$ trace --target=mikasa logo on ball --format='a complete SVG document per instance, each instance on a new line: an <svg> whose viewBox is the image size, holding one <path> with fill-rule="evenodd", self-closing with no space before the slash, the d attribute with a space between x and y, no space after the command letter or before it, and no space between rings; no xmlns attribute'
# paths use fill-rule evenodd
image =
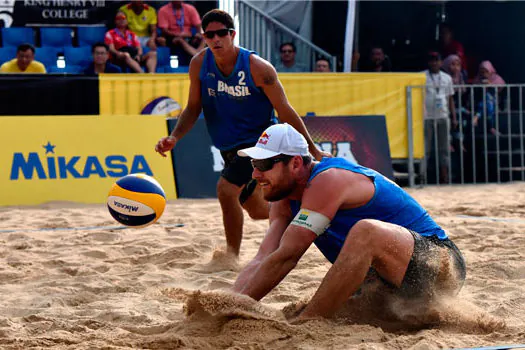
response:
<svg viewBox="0 0 525 350"><path fill-rule="evenodd" d="M129 205L121 203L115 200L113 201L115 206L116 207L120 208L129 212L137 212L139 208L138 206Z"/></svg>

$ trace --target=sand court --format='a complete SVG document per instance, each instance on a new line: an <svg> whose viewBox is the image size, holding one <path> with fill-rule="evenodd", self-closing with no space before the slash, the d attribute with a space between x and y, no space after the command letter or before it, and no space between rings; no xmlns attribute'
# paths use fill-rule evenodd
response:
<svg viewBox="0 0 525 350"><path fill-rule="evenodd" d="M0 349L50 348L55 349L117 349L138 348L161 349L214 349L223 348L246 349L432 349L525 343L525 182L499 185L432 187L408 190L449 233L464 255L467 263L467 281L456 299L440 300L422 316L414 316L418 305L407 305L398 300L378 300L374 293L364 293L348 302L334 320L315 320L300 324L290 324L287 320L299 311L317 288L330 265L313 245L298 265L280 285L259 303L248 298L228 293L241 267L254 256L267 228L267 222L246 219L245 233L239 263L235 262L218 248L225 243L219 204L215 199L171 201L158 223L144 229L122 229L111 217L104 205L87 205L71 203L50 203L37 206L0 208Z"/></svg>

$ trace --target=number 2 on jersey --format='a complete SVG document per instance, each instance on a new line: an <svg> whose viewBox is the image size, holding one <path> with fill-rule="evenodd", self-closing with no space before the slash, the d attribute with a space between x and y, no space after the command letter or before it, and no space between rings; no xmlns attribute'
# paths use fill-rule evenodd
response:
<svg viewBox="0 0 525 350"><path fill-rule="evenodd" d="M239 85L246 85L245 80L244 82L245 78L245 73L244 71L240 71L238 72L239 80Z"/></svg>

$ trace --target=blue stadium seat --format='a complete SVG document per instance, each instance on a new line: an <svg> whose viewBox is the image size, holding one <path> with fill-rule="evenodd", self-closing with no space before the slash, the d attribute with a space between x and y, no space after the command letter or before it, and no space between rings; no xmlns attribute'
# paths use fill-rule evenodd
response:
<svg viewBox="0 0 525 350"><path fill-rule="evenodd" d="M82 74L84 70L84 67L76 65L71 65L67 64L65 68L60 68L55 65L49 67L47 70L48 73L53 73Z"/></svg>
<svg viewBox="0 0 525 350"><path fill-rule="evenodd" d="M72 28L61 28L43 27L45 28L40 28L40 32L41 44L42 47L58 47L62 48L68 46L72 46Z"/></svg>
<svg viewBox="0 0 525 350"><path fill-rule="evenodd" d="M17 46L24 43L28 43L33 44L35 43L33 29L29 27L11 27L9 28L1 28L2 40L2 44L5 48L5 46Z"/></svg>
<svg viewBox="0 0 525 350"><path fill-rule="evenodd" d="M83 46L87 45L90 46L97 42L104 42L105 33L107 32L107 27L99 27L88 26L84 27L77 27L78 46Z"/></svg>
<svg viewBox="0 0 525 350"><path fill-rule="evenodd" d="M169 66L170 62L170 48L166 47L157 47L157 65L160 66Z"/></svg>
<svg viewBox="0 0 525 350"><path fill-rule="evenodd" d="M87 66L92 60L91 46L82 46L80 47L64 47L64 54L67 65Z"/></svg>
<svg viewBox="0 0 525 350"><path fill-rule="evenodd" d="M58 53L62 52L65 50L63 48L53 47L42 47L40 48L36 48L35 59L36 60L42 63L46 66L46 70L49 67L56 65L57 57Z"/></svg>
<svg viewBox="0 0 525 350"><path fill-rule="evenodd" d="M13 47L4 47L0 48L0 65L6 62L11 60L16 57L16 55L17 47L11 46Z"/></svg>
<svg viewBox="0 0 525 350"><path fill-rule="evenodd" d="M188 73L189 71L189 66L180 66L176 68L172 68L168 65L166 66L162 66L158 67L156 71L159 73Z"/></svg>

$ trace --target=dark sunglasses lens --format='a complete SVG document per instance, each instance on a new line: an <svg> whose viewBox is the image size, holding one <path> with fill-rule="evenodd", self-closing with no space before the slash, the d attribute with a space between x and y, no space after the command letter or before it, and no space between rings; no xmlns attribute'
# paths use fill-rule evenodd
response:
<svg viewBox="0 0 525 350"><path fill-rule="evenodd" d="M213 39L216 33L219 37L224 37L229 34L229 29L218 29L220 30L212 31L208 31L204 32L205 37L209 39Z"/></svg>
<svg viewBox="0 0 525 350"><path fill-rule="evenodd" d="M221 30L217 30L216 32L219 37L224 37L229 34L229 30L227 29L219 29Z"/></svg>
<svg viewBox="0 0 525 350"><path fill-rule="evenodd" d="M272 159L267 159L257 160L253 159L252 162L252 166L258 170L262 172L264 172L272 169L274 163Z"/></svg>

